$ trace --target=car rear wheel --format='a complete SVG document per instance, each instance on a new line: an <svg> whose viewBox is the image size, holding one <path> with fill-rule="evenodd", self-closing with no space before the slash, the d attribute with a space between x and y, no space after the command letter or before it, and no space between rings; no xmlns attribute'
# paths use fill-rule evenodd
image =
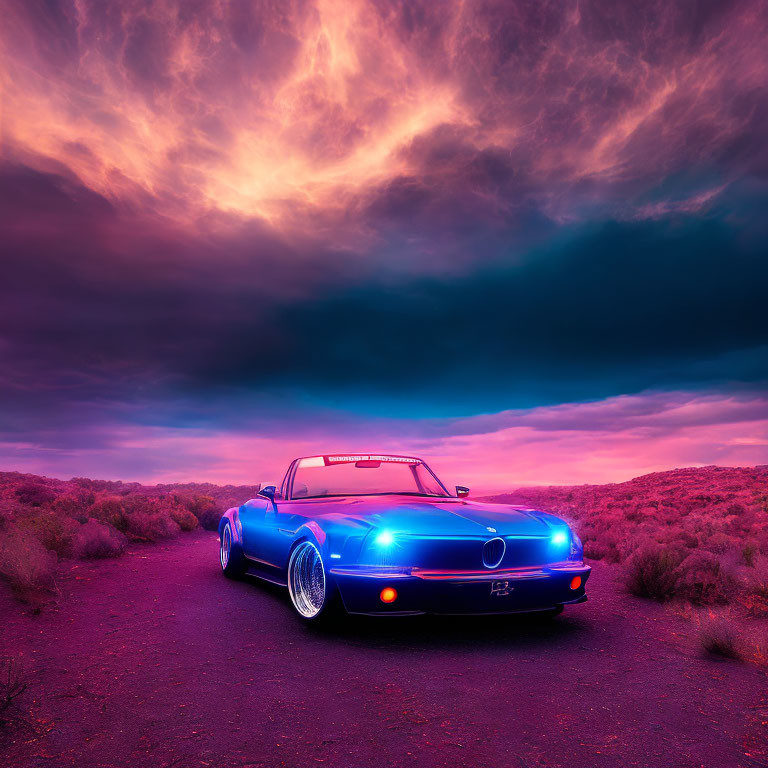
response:
<svg viewBox="0 0 768 768"><path fill-rule="evenodd" d="M305 621L318 622L329 618L337 613L337 599L335 585L327 578L320 550L312 541L302 541L292 550L288 566L288 589L292 604L298 615Z"/></svg>
<svg viewBox="0 0 768 768"><path fill-rule="evenodd" d="M231 578L235 578L243 574L245 570L245 564L243 556L239 546L234 540L232 533L230 522L226 521L223 526L220 538L220 563L224 575Z"/></svg>

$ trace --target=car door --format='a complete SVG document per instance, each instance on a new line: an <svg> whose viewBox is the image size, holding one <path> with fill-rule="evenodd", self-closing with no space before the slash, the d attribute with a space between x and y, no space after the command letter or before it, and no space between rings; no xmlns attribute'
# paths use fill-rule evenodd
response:
<svg viewBox="0 0 768 768"><path fill-rule="evenodd" d="M242 529L243 546L244 554L250 559L257 560L261 559L260 551L265 528L267 511L271 506L271 502L263 497L257 497L248 501L239 508L238 514Z"/></svg>
<svg viewBox="0 0 768 768"><path fill-rule="evenodd" d="M258 545L258 558L270 566L278 570L284 569L287 564L288 556L296 531L306 521L296 503L277 497L274 504L270 503L264 517L264 521Z"/></svg>

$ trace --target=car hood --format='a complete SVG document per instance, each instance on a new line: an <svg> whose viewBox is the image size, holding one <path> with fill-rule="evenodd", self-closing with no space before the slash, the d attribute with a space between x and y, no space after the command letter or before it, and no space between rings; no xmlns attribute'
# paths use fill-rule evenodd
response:
<svg viewBox="0 0 768 768"><path fill-rule="evenodd" d="M346 497L319 501L312 505L319 516L329 516L357 523L364 523L396 532L417 535L486 535L491 532L506 535L547 536L553 525L563 524L557 517L523 507L450 498L439 498L429 499L395 495L370 497Z"/></svg>

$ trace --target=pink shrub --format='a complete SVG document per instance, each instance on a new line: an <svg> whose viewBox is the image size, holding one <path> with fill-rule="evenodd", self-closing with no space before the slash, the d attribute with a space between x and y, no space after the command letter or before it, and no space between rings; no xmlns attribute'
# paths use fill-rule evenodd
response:
<svg viewBox="0 0 768 768"><path fill-rule="evenodd" d="M23 509L16 500L4 499L0 499L0 528L4 525L13 523L19 515L19 512Z"/></svg>
<svg viewBox="0 0 768 768"><path fill-rule="evenodd" d="M735 536L730 535L721 531L717 531L707 538L707 549L712 552L721 553L734 548L740 544L740 538Z"/></svg>
<svg viewBox="0 0 768 768"><path fill-rule="evenodd" d="M674 589L676 595L695 605L711 605L727 602L732 586L731 582L717 557L711 553L700 549L688 555L677 568Z"/></svg>
<svg viewBox="0 0 768 768"><path fill-rule="evenodd" d="M78 529L73 541L73 552L74 556L81 559L90 558L104 558L120 556L126 547L126 537L110 526L94 520L89 520Z"/></svg>
<svg viewBox="0 0 768 768"><path fill-rule="evenodd" d="M201 526L206 530L214 531L218 529L218 524L222 515L222 510L212 497L205 495L199 495L192 498L187 506L199 521Z"/></svg>
<svg viewBox="0 0 768 768"><path fill-rule="evenodd" d="M52 511L40 509L35 514L21 518L19 522L19 527L33 535L45 548L54 552L60 557L66 557L70 555L72 550L72 540L78 528L78 523L70 518Z"/></svg>
<svg viewBox="0 0 768 768"><path fill-rule="evenodd" d="M82 523L88 519L88 508L94 503L94 499L87 496L80 496L69 494L65 494L58 497L50 507L55 513L65 516Z"/></svg>
<svg viewBox="0 0 768 768"><path fill-rule="evenodd" d="M31 481L21 484L16 488L15 493L18 500L23 504L30 506L37 507L51 503L56 498L56 494L47 486L40 482Z"/></svg>
<svg viewBox="0 0 768 768"><path fill-rule="evenodd" d="M741 588L739 594L739 601L749 615L758 618L768 618L768 559L762 556L754 559L753 563L742 572Z"/></svg>
<svg viewBox="0 0 768 768"><path fill-rule="evenodd" d="M735 659L743 659L743 644L739 634L738 624L731 615L723 613L710 613L701 620L698 639L701 649L710 654Z"/></svg>
<svg viewBox="0 0 768 768"><path fill-rule="evenodd" d="M583 538L584 554L585 557L592 560L602 560L607 557L609 549L599 538Z"/></svg>
<svg viewBox="0 0 768 768"><path fill-rule="evenodd" d="M606 534L592 533L593 537L584 540L584 552L586 557L591 559L600 560L610 563L618 563L623 559L623 555L616 537L613 537Z"/></svg>
<svg viewBox="0 0 768 768"><path fill-rule="evenodd" d="M128 515L128 524L126 532L129 538L136 540L149 542L173 538L180 534L180 527L171 517L167 509L157 509L152 511L144 510L133 512Z"/></svg>
<svg viewBox="0 0 768 768"><path fill-rule="evenodd" d="M173 521L178 524L182 531L188 532L195 529L198 525L198 519L194 514L184 507L179 504L175 504L168 510Z"/></svg>
<svg viewBox="0 0 768 768"><path fill-rule="evenodd" d="M218 530L218 526L223 513L219 507L214 506L203 511L199 518L200 524L205 530L212 531Z"/></svg>
<svg viewBox="0 0 768 768"><path fill-rule="evenodd" d="M754 567L759 550L759 544L755 541L749 541L743 547L741 553L744 564L750 567Z"/></svg>
<svg viewBox="0 0 768 768"><path fill-rule="evenodd" d="M121 499L114 497L108 497L97 500L88 511L88 517L111 526L117 530L123 532L127 531L128 525L128 518Z"/></svg>
<svg viewBox="0 0 768 768"><path fill-rule="evenodd" d="M660 601L668 600L674 595L677 576L676 570L683 558L683 552L678 549L655 544L648 544L635 552L626 563L625 572L625 582L628 589L632 594Z"/></svg>
<svg viewBox="0 0 768 768"><path fill-rule="evenodd" d="M50 552L31 534L17 528L5 528L0 539L0 575L8 581L18 599L32 603L38 602L55 590L56 557L54 553Z"/></svg>

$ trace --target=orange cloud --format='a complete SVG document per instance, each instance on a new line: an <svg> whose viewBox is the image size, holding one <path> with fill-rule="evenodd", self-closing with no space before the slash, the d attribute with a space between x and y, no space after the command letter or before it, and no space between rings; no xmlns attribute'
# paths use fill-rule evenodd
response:
<svg viewBox="0 0 768 768"><path fill-rule="evenodd" d="M307 214L342 218L375 188L400 177L421 177L431 172L409 148L448 126L476 153L491 150L514 156L515 174L530 176L535 189L527 191L557 221L572 219L599 190L567 194L585 184L626 184L670 166L693 150L686 130L696 126L698 153L714 153L749 122L749 115L730 108L734 76L741 91L764 84L768 69L762 32L765 20L757 7L746 4L712 25L687 50L663 28L675 25L677 10L661 4L652 19L595 3L564 9L560 3L536 5L535 10L492 4L474 9L461 2L439 3L440 7L373 3L366 0L328 0L263 8L215 0L193 8L178 0L106 4L81 0L43 19L25 2L7 11L3 32L3 144L28 162L63 164L94 190L110 198L188 221L212 212L264 219L283 229L301 229ZM617 33L611 37L602 27L610 15ZM493 190L477 190L493 206ZM346 227L365 226L346 217ZM688 198L704 199L696 189Z"/></svg>
<svg viewBox="0 0 768 768"><path fill-rule="evenodd" d="M292 206L333 207L346 195L407 169L397 151L442 123L464 121L453 86L422 71L395 31L366 3L321 1L306 16L268 20L258 34L287 37L290 56L284 56L279 71L267 73L237 45L227 4L211 3L210 14L185 18L184 3L159 3L148 7L130 6L116 19L97 4L77 3L71 23L77 34L63 72L45 57L31 19L17 15L7 34L17 34L36 55L6 58L4 138L11 146L64 163L94 190L112 199L134 198L138 190L163 203L167 212L196 216L211 208L278 222ZM133 44L156 65L143 83L141 66L130 56ZM102 46L97 42L103 34L118 38L120 45ZM161 52L144 50L157 45L164 46Z"/></svg>

